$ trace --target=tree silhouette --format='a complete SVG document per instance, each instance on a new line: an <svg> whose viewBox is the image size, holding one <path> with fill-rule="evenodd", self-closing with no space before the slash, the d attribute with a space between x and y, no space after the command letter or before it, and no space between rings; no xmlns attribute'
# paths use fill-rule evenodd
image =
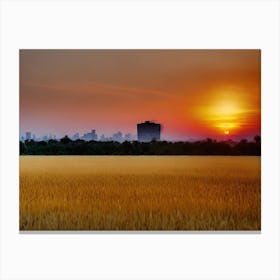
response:
<svg viewBox="0 0 280 280"><path fill-rule="evenodd" d="M66 134L60 141L54 140L35 142L37 141L25 141L24 143L20 142L20 154L45 155L261 155L261 141L260 136L256 136L252 142L251 142L243 138L240 142L228 141L218 141L210 138L194 142L181 142L153 141L148 143L135 141L126 141L122 143L111 141L106 142L98 141L88 141L80 140L72 141Z"/></svg>
<svg viewBox="0 0 280 280"><path fill-rule="evenodd" d="M64 137L60 139L60 142L63 144L67 144L73 141L66 135Z"/></svg>
<svg viewBox="0 0 280 280"><path fill-rule="evenodd" d="M254 138L254 139L256 143L260 143L261 141L261 137L258 135L257 134Z"/></svg>

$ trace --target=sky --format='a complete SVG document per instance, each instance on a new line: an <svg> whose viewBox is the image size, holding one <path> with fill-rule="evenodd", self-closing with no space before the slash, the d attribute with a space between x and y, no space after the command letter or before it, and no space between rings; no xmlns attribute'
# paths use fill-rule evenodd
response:
<svg viewBox="0 0 280 280"><path fill-rule="evenodd" d="M26 131L30 131L38 137L45 135L54 134L60 137L66 135L71 136L78 131L81 135L94 129L99 136L103 134L109 136L118 131L137 135L136 124L147 120L162 124L161 140L178 141L202 139L209 137L216 139L249 139L260 133L261 123L261 50L20 50L20 135L24 135Z"/></svg>

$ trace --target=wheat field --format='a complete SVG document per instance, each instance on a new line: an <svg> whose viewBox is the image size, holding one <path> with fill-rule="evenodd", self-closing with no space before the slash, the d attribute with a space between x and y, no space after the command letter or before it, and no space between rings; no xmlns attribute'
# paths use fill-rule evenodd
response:
<svg viewBox="0 0 280 280"><path fill-rule="evenodd" d="M261 212L260 157L200 156L20 156L20 230L261 230Z"/></svg>

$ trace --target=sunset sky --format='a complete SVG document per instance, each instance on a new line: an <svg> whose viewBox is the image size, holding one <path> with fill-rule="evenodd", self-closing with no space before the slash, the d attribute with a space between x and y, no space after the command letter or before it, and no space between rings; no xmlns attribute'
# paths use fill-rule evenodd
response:
<svg viewBox="0 0 280 280"><path fill-rule="evenodd" d="M24 135L25 131L30 131L40 137L47 134L55 134L60 137L66 134L70 136L77 132L83 134L95 128L98 135L104 134L108 136L116 132L136 134L136 124L148 120L162 124L162 140L189 140L210 137L218 139L233 139L250 138L260 133L261 63L261 55L260 50L20 50L20 135Z"/></svg>

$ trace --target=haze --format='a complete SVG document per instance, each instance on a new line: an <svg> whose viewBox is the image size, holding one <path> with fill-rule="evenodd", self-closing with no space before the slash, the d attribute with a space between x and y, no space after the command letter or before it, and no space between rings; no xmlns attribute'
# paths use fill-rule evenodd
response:
<svg viewBox="0 0 280 280"><path fill-rule="evenodd" d="M83 133L95 128L98 135L110 135L118 131L126 133L136 134L136 124L147 120L151 120L162 124L162 139L169 140L188 140L209 137L218 139L223 138L250 138L260 133L260 91L261 55L260 50L20 50L20 136L27 131L41 135L52 133L59 137L65 135L72 135L77 132Z"/></svg>

